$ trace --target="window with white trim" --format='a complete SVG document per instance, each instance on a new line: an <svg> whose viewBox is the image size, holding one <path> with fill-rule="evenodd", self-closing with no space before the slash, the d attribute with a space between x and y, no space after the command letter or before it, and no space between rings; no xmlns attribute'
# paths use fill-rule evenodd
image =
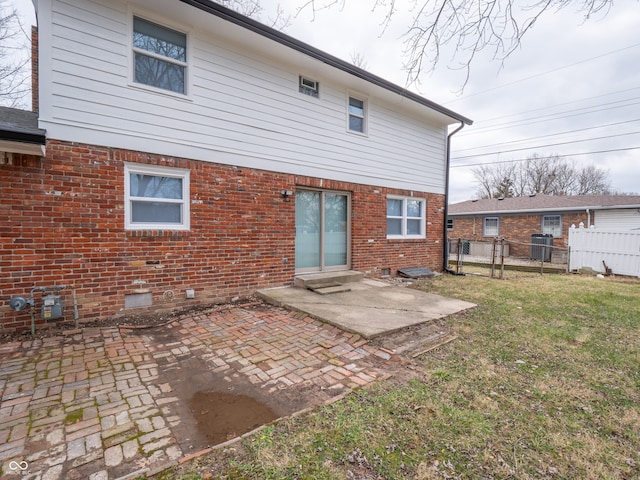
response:
<svg viewBox="0 0 640 480"><path fill-rule="evenodd" d="M453 230L454 228L454 219L452 218L448 218L447 221L447 230Z"/></svg>
<svg viewBox="0 0 640 480"><path fill-rule="evenodd" d="M412 197L392 197L387 197L387 238L391 239L410 238L426 238L426 200Z"/></svg>
<svg viewBox="0 0 640 480"><path fill-rule="evenodd" d="M544 215L542 221L542 234L550 234L557 238L562 237L562 228L561 215Z"/></svg>
<svg viewBox="0 0 640 480"><path fill-rule="evenodd" d="M485 217L483 220L483 235L493 237L499 236L499 217Z"/></svg>
<svg viewBox="0 0 640 480"><path fill-rule="evenodd" d="M125 164L125 228L131 230L142 229L189 230L190 226L189 191L189 170L174 168L134 164Z"/></svg>
<svg viewBox="0 0 640 480"><path fill-rule="evenodd" d="M165 90L182 94L186 94L187 47L187 38L185 34L138 17L133 17L133 78L134 82Z"/></svg>
<svg viewBox="0 0 640 480"><path fill-rule="evenodd" d="M348 101L348 130L352 132L362 133L366 133L366 101L365 99L352 96L349 96Z"/></svg>

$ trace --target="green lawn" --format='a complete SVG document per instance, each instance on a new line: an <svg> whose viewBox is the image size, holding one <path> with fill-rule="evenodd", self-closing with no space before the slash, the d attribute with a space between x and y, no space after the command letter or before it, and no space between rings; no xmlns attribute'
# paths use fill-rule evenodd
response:
<svg viewBox="0 0 640 480"><path fill-rule="evenodd" d="M479 308L448 319L459 339L421 357L412 381L399 377L353 394L341 401L268 428L235 447L201 458L179 472L167 472L163 478L200 479L439 479L443 478L488 479L568 478L575 479L637 479L640 474L640 281L576 276L511 274L503 281L470 275L462 277L445 276L418 286L427 291L475 302Z"/></svg>

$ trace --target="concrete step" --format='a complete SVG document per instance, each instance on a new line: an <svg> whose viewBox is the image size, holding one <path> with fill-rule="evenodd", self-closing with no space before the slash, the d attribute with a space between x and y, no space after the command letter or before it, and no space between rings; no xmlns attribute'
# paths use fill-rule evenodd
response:
<svg viewBox="0 0 640 480"><path fill-rule="evenodd" d="M322 295L326 295L345 292L350 292L351 288L346 284L342 285L322 287L318 287L310 288L313 292Z"/></svg>
<svg viewBox="0 0 640 480"><path fill-rule="evenodd" d="M309 289L337 286L351 283L358 282L364 278L364 274L356 271L348 270L349 271L326 272L298 275L294 278L294 286Z"/></svg>

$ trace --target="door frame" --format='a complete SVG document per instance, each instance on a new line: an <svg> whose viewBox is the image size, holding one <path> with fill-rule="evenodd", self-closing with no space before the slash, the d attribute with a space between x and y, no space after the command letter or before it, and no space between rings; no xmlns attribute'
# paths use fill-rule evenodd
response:
<svg viewBox="0 0 640 480"><path fill-rule="evenodd" d="M315 192L320 193L320 223L321 227L320 238L320 264L318 268L313 267L301 268L295 268L295 274L319 273L323 272L340 271L350 270L351 266L351 238L352 232L351 223L352 219L351 198L351 191L332 190L309 187L296 187L296 194L301 191ZM346 265L331 266L327 267L324 265L325 257L325 216L324 199L326 194L335 194L345 196L347 200L346 237Z"/></svg>

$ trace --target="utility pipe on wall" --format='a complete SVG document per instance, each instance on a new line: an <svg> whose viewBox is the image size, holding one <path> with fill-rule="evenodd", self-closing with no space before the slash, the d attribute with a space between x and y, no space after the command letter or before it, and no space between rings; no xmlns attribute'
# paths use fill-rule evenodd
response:
<svg viewBox="0 0 640 480"><path fill-rule="evenodd" d="M444 209L443 234L443 272L455 273L449 269L448 260L448 230L447 226L449 195L450 160L451 137L464 128L465 122L461 122L459 126L447 136L446 151L446 161L445 184Z"/></svg>

